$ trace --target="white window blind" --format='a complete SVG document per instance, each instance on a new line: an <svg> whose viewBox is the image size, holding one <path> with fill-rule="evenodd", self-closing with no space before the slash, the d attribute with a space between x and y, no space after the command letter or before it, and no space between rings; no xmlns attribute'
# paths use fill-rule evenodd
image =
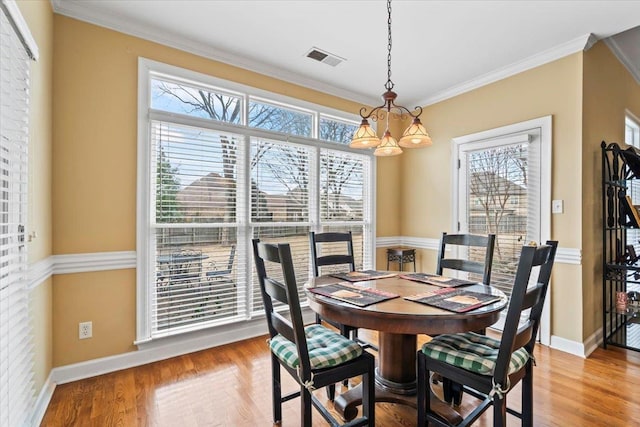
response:
<svg viewBox="0 0 640 427"><path fill-rule="evenodd" d="M29 76L29 57L21 38L16 32L3 2L0 14L0 426L19 426L28 425L34 401L32 332L30 326L26 270L25 225L27 206L28 124Z"/></svg>
<svg viewBox="0 0 640 427"><path fill-rule="evenodd" d="M235 262L238 249L236 203L239 192L237 186L237 153L242 137L235 134L158 121L151 121L152 153L151 159L155 172L155 224L153 228L156 280L151 282L152 304L152 336L159 336L204 326L225 323L235 319L244 312L244 267Z"/></svg>
<svg viewBox="0 0 640 427"><path fill-rule="evenodd" d="M369 252L365 250L370 241L370 235L367 231L370 225L368 221L370 217L369 188L365 183L370 179L369 163L365 156L329 149L322 149L320 155L320 218L321 232L343 232L352 231L352 236L356 269L362 269L364 265L371 265L371 260ZM338 253L344 253L343 244L333 248L328 243L321 247L323 254ZM344 266L332 267L338 270L343 270ZM327 272L330 268L326 268L322 272Z"/></svg>
<svg viewBox="0 0 640 427"><path fill-rule="evenodd" d="M464 215L461 222L462 231L474 234L497 234L492 269L491 284L510 296L521 247L530 241L538 241L540 232L540 160L539 137L534 131L532 135L526 134L498 139L461 152L461 183L464 190ZM479 261L484 261L484 249L473 248L466 256Z"/></svg>
<svg viewBox="0 0 640 427"><path fill-rule="evenodd" d="M364 267L371 267L373 233L371 228L373 183L371 172L374 157L370 154L354 153L343 144L359 123L325 109L330 115L322 116L318 106L146 60L140 59L140 120L138 194L138 316L137 342L142 343L158 338L225 324L245 322L264 314L251 248L251 239L255 237L274 243L289 243L292 247L301 300L305 302L303 286L311 276L309 231L352 230L357 262Z"/></svg>
<svg viewBox="0 0 640 427"><path fill-rule="evenodd" d="M307 300L302 287L309 277L310 248L308 239L310 207L310 160L315 150L307 146L293 144L258 138L251 139L252 222L255 237L273 243L290 243L301 301ZM262 312L263 306L259 286L253 288L252 298L253 312ZM281 272L274 271L270 273L282 280ZM258 278L254 275L254 281Z"/></svg>

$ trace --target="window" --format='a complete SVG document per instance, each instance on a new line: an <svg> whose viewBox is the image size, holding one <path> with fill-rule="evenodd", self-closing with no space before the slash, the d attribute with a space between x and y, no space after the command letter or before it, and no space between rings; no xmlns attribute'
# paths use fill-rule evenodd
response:
<svg viewBox="0 0 640 427"><path fill-rule="evenodd" d="M28 126L29 108L29 58L37 57L37 50L15 3L2 0L0 15L0 112L0 426L19 426L31 424L30 416L35 403L33 376L32 332L30 326L27 281L26 273L27 265L25 242L25 226L27 207Z"/></svg>
<svg viewBox="0 0 640 427"><path fill-rule="evenodd" d="M308 231L351 230L354 234L354 249L360 266L370 266L373 258L372 199L373 190L372 155L350 150L346 145L359 122L313 105L141 59L140 103L141 133L139 139L139 155L138 268L138 342L219 325L245 322L264 312L253 264L250 240L255 237L272 242L291 243L298 281L302 286L312 275ZM305 302L304 291L300 289L301 301Z"/></svg>
<svg viewBox="0 0 640 427"><path fill-rule="evenodd" d="M551 117L537 119L454 139L455 149L454 160L458 165L454 178L457 195L454 208L456 229L464 233L483 234L496 233L496 238L491 279L491 285L510 295L515 276L518 258L523 244L531 241L542 242L550 236L550 211ZM471 252L459 256L475 259L484 255ZM548 322L548 318L543 318L543 322Z"/></svg>

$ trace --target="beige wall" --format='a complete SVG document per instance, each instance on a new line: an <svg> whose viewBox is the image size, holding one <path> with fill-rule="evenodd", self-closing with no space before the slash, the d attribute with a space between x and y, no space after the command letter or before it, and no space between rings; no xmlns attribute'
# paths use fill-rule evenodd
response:
<svg viewBox="0 0 640 427"><path fill-rule="evenodd" d="M358 104L190 54L55 14L54 27L55 62L53 75L54 107L53 207L54 217L54 254L65 254L135 250L136 202L137 95L137 66L139 57L147 58L341 110L353 112L361 108ZM132 343L135 337L135 275L133 270L55 276L53 296L54 336L54 367L134 350ZM77 340L78 322L93 320L94 338L87 340ZM390 176L397 176L392 166L388 172Z"/></svg>
<svg viewBox="0 0 640 427"><path fill-rule="evenodd" d="M451 142L452 138L549 115L553 120L552 167L552 198L565 200L565 214L552 216L552 238L557 239L562 247L581 248L581 165L578 154L581 150L582 72L582 54L578 53L424 108L423 121L433 140L433 146L403 154L400 179L401 197L401 235L438 239L442 231L451 231L452 201ZM555 268L552 296L552 334L571 340L582 342L582 307L577 303L581 294L581 268L559 263ZM419 255L420 267L426 271L433 271L435 264L436 251L421 250Z"/></svg>
<svg viewBox="0 0 640 427"><path fill-rule="evenodd" d="M45 259L52 254L51 214L51 186L52 112L53 22L53 13L49 1L16 2L39 48L39 60L30 64L30 95L29 175L27 233L37 232L37 237L27 244L29 264ZM34 379L36 390L40 390L52 368L52 343L51 278L32 290L30 297L31 320L34 333Z"/></svg>
<svg viewBox="0 0 640 427"><path fill-rule="evenodd" d="M584 339L602 326L602 235L601 158L600 141L624 143L624 124L625 110L631 111L636 117L640 117L640 86L604 43L600 42L584 55L584 108L582 128L583 135L582 154L583 171L582 175L583 189L582 229L583 241L583 275Z"/></svg>
<svg viewBox="0 0 640 427"><path fill-rule="evenodd" d="M346 111L358 111L358 104L65 17L54 15L53 112L53 252L59 254L135 250L137 71L137 57L144 57ZM552 198L565 200L565 214L552 216L552 238L559 240L562 247L579 248L594 246L593 239L583 237L583 230L593 231L593 219L583 217L583 207L594 205L594 186L585 179L589 162L579 160L583 144L582 134L591 132L583 123L583 60L592 61L590 54L578 53L426 108L423 120L434 141L434 146L421 150L408 151L400 157L379 159L377 167L377 237L406 236L437 238L443 230L450 230L451 203L450 140L455 137L548 115L553 115ZM53 278L53 290L40 292L39 299L53 298L53 365L57 366L132 351L135 334L135 270L58 275ZM580 343L593 327L593 305L585 305L584 315L580 299L591 303L597 293L582 288L594 281L583 277L592 265L576 266L559 263L555 269L552 299L552 334ZM77 323L88 320L94 321L94 339L81 341L77 339ZM420 250L418 256L421 269L433 270L435 255L433 251ZM382 248L377 254L378 265L386 265ZM596 253L584 256L590 265L598 257ZM591 73L591 62L585 62L585 74ZM584 100L585 116L591 103ZM585 91L590 89L585 76Z"/></svg>

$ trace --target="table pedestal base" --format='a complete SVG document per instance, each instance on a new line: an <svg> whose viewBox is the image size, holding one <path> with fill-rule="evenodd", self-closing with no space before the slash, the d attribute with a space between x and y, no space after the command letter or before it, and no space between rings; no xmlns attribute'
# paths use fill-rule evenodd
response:
<svg viewBox="0 0 640 427"><path fill-rule="evenodd" d="M417 339L416 335L379 332L378 367L375 374L376 402L387 402L407 405L416 408L416 365ZM357 386L338 396L333 403L338 414L348 421L354 419L357 415L358 411L357 407L362 404L362 386ZM431 394L431 409L451 424L458 424L462 419L458 412Z"/></svg>
<svg viewBox="0 0 640 427"><path fill-rule="evenodd" d="M334 402L334 407L337 412L345 421L349 421L355 418L358 414L358 408L362 403L362 387L359 385L337 396ZM416 395L403 395L384 390L376 383L375 397L376 403L385 402L406 405L415 408L417 407ZM460 414L447 404L438 399L435 395L431 394L431 410L437 413L451 424L456 425L462 421Z"/></svg>

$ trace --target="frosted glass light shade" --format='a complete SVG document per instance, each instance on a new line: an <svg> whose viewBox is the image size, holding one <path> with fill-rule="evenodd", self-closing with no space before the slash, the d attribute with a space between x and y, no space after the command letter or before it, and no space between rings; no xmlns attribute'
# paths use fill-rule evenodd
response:
<svg viewBox="0 0 640 427"><path fill-rule="evenodd" d="M416 117L413 122L405 131L403 135L399 141L399 146L406 148L417 148L424 147L432 145L432 141L424 126L421 124L420 119Z"/></svg>
<svg viewBox="0 0 640 427"><path fill-rule="evenodd" d="M375 132L366 119L363 119L360 126L356 131L349 146L352 148L374 148L380 145L381 141L377 136L376 132Z"/></svg>
<svg viewBox="0 0 640 427"><path fill-rule="evenodd" d="M374 156L391 156L398 155L402 153L402 149L398 145L395 139L391 135L389 130L387 129L381 141L381 143L374 152Z"/></svg>

